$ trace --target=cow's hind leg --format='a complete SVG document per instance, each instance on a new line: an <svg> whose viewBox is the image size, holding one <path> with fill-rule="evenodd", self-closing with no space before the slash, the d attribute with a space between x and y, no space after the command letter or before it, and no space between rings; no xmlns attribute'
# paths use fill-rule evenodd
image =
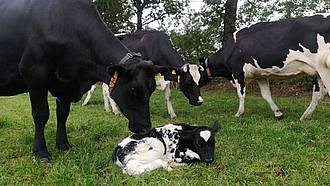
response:
<svg viewBox="0 0 330 186"><path fill-rule="evenodd" d="M171 103L171 98L170 87L170 83L167 83L163 92L164 92L164 94L166 101L168 110L168 114L172 117L171 118L177 117L177 115L175 113Z"/></svg>
<svg viewBox="0 0 330 186"><path fill-rule="evenodd" d="M105 110L108 112L111 112L110 106L111 104L111 106L113 113L116 115L120 114L120 112L118 108L117 109L117 105L114 100L110 98L109 87L106 83L103 83L102 85L104 101L105 106ZM109 102L110 104L109 106Z"/></svg>
<svg viewBox="0 0 330 186"><path fill-rule="evenodd" d="M273 101L271 97L271 94L269 86L269 81L270 80L262 78L264 79L258 79L257 82L259 86L261 93L262 97L268 102L271 108L274 113L276 118L282 118L283 116L283 115L280 110L277 106Z"/></svg>
<svg viewBox="0 0 330 186"><path fill-rule="evenodd" d="M89 89L88 94L85 99L82 105L84 106L88 104L88 103L96 88L96 86L94 85L92 85L90 91Z"/></svg>
<svg viewBox="0 0 330 186"><path fill-rule="evenodd" d="M70 102L65 102L57 100L56 102L57 104L57 130L56 141L56 145L60 150L65 151L69 149L71 147L69 143L67 138L66 127L66 122L69 114L70 108Z"/></svg>
<svg viewBox="0 0 330 186"><path fill-rule="evenodd" d="M324 96L327 92L321 79L318 77L316 80L314 77L313 82L313 89L312 100L309 106L301 117L300 120L300 121L304 121L310 118L313 112Z"/></svg>

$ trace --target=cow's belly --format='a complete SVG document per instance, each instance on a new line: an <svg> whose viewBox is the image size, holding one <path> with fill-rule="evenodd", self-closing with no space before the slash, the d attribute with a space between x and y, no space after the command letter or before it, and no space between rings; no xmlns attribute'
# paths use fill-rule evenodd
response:
<svg viewBox="0 0 330 186"><path fill-rule="evenodd" d="M15 95L29 91L28 90L28 88L24 78L22 77L18 71L18 69L16 70L12 70L4 68L3 69L1 65L0 74L0 96L10 96Z"/></svg>
<svg viewBox="0 0 330 186"><path fill-rule="evenodd" d="M246 79L256 79L260 78L275 79L286 79L293 78L300 75L304 73L306 73L312 76L316 76L317 75L317 71L310 65L304 62L298 61L291 61L287 63L286 63L283 68L281 68L274 66L271 68L262 69L262 68L252 66L251 64L245 64L243 68L244 68L245 76Z"/></svg>

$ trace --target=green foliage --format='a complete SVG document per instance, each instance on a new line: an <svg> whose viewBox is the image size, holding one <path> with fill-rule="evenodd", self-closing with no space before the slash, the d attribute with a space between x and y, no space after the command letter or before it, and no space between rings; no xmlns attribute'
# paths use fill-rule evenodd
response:
<svg viewBox="0 0 330 186"><path fill-rule="evenodd" d="M130 5L127 1L123 0L95 0L94 2L104 22L112 32L117 33L126 32L130 32L134 30L134 25L130 20L133 16L134 14Z"/></svg>
<svg viewBox="0 0 330 186"><path fill-rule="evenodd" d="M189 0L130 0L131 3L135 9L134 11L135 11L137 18L137 30L142 30L142 27L152 22L157 21L161 22L165 20L165 18L171 17L169 18L173 19L177 19L176 20L180 19L181 16L183 12L182 11L188 4ZM142 17L143 12L146 12L146 9L148 13L147 15Z"/></svg>
<svg viewBox="0 0 330 186"><path fill-rule="evenodd" d="M275 21L281 19L292 18L312 15L316 13L322 13L329 12L330 6L330 1L326 0L282 0L278 1L252 0L248 0L243 6L239 8L238 13L238 27L243 27L248 26L255 23L263 21Z"/></svg>
<svg viewBox="0 0 330 186"><path fill-rule="evenodd" d="M33 140L34 127L31 114L28 93L11 97L0 97L0 123L6 123L0 127L0 185L330 185L330 158L329 154L330 144L329 106L330 102L328 98L323 100L314 113L311 120L300 122L298 120L310 102L310 98L299 98L293 97L283 98L275 97L274 100L286 116L281 120L275 120L268 104L259 96L248 95L246 99L246 111L244 116L237 118L231 117L237 112L238 102L236 93L224 93L203 89L201 93L205 102L199 107L189 105L187 100L180 91L172 90L172 101L174 109L178 117L173 119L168 116L165 100L162 91L155 91L152 96L150 104L151 118L154 128L169 123L178 123L182 122L194 125L212 125L215 120L219 120L219 131L216 135L215 161L210 164L199 164L177 167L171 172L160 169L134 177L122 173L122 168L112 163L111 156L113 150L120 141L132 133L127 128L127 119L122 116L115 116L104 111L103 106L102 91L99 86L95 91L91 100L87 106L81 106L83 100L72 104L71 111L67 124L68 139L73 147L68 152L60 152L55 147L56 125L55 108L55 99L49 95L50 119L46 126L45 133L46 141L53 158L49 164L33 159L31 152Z"/></svg>
<svg viewBox="0 0 330 186"><path fill-rule="evenodd" d="M200 57L207 57L213 54L218 49L215 46L217 42L214 38L215 36L212 29L206 28L208 29L203 29L200 19L198 16L191 14L189 20L190 21L182 21L184 28L177 31L172 31L170 34L171 39L178 52L182 55L185 60L190 63L196 63Z"/></svg>

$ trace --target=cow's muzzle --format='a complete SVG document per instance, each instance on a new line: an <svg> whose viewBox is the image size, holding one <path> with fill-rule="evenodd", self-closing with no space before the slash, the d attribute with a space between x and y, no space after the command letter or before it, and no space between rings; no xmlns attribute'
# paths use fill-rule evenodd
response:
<svg viewBox="0 0 330 186"><path fill-rule="evenodd" d="M197 101L193 102L190 102L191 105L198 106L202 105L203 101L203 100L201 96L199 96Z"/></svg>

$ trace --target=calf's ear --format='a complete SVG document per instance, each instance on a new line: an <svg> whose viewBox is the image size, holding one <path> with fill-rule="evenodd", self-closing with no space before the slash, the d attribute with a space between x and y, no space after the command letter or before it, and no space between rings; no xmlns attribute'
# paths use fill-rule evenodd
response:
<svg viewBox="0 0 330 186"><path fill-rule="evenodd" d="M180 134L183 139L185 139L190 140L195 138L195 132L193 131L181 131Z"/></svg>
<svg viewBox="0 0 330 186"><path fill-rule="evenodd" d="M125 73L126 71L126 70L125 66L121 65L110 65L112 66L108 66L107 71L111 77L114 77L115 72L117 71L119 75L121 75Z"/></svg>
<svg viewBox="0 0 330 186"><path fill-rule="evenodd" d="M218 131L218 120L216 120L214 124L211 126L213 127L211 127L214 132Z"/></svg>

